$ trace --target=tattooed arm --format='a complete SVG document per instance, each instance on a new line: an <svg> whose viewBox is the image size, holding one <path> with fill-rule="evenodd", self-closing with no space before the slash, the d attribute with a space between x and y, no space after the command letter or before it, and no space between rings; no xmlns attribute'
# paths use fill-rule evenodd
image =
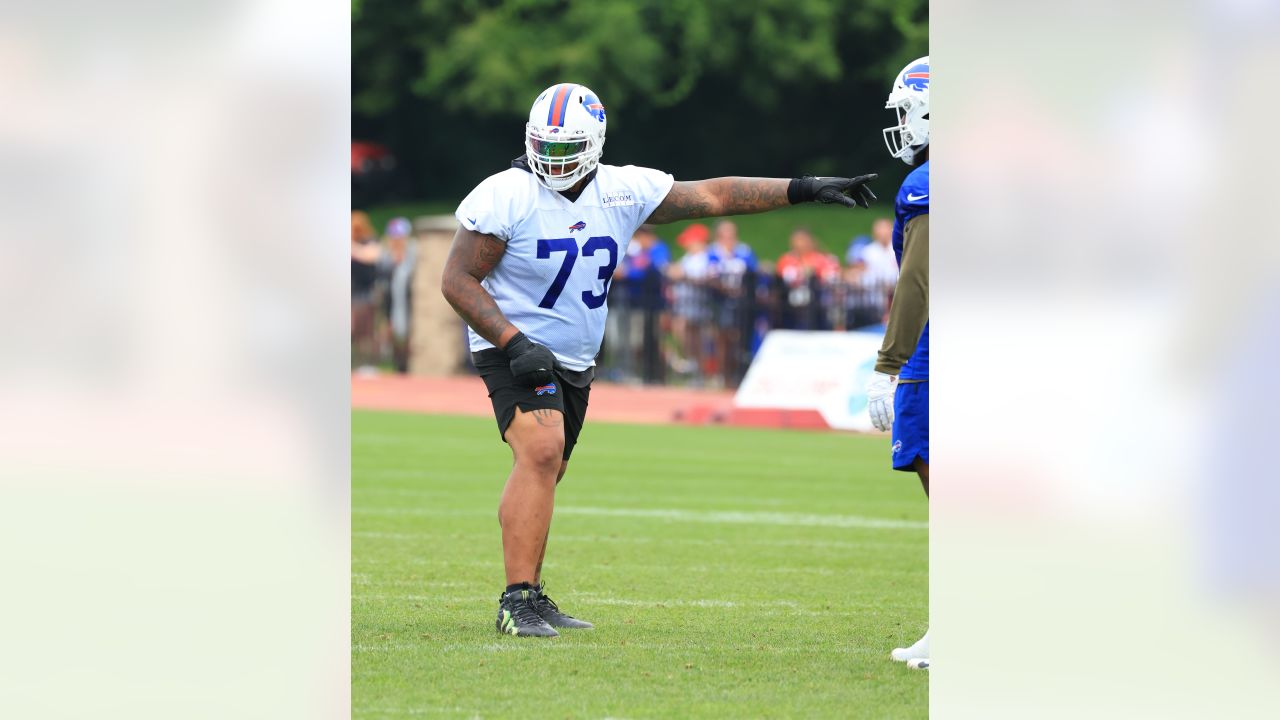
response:
<svg viewBox="0 0 1280 720"><path fill-rule="evenodd" d="M675 182L664 200L646 220L652 224L663 224L685 219L756 213L782 208L795 203L813 201L866 208L876 198L867 185L876 175L871 174L852 178L826 177L821 178L809 177L794 179L769 178L725 177L689 182Z"/></svg>
<svg viewBox="0 0 1280 720"><path fill-rule="evenodd" d="M763 212L791 205L787 192L790 180L776 178L723 177L691 182L675 182L664 200L649 217L647 222L653 224L663 224L685 219Z"/></svg>
<svg viewBox="0 0 1280 720"><path fill-rule="evenodd" d="M493 236L458 227L442 276L442 293L461 318L482 337L501 349L520 331L505 318L491 295L479 284L499 262L507 249L505 243Z"/></svg>

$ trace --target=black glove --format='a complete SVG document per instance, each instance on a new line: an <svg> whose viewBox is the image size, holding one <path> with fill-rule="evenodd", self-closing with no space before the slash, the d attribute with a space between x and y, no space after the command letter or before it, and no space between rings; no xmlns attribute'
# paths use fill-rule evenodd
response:
<svg viewBox="0 0 1280 720"><path fill-rule="evenodd" d="M557 361L549 349L530 340L521 332L517 332L503 348L509 359L511 371L515 382L519 385L534 388L554 381L553 370Z"/></svg>
<svg viewBox="0 0 1280 720"><path fill-rule="evenodd" d="M866 174L854 178L832 177L817 177L807 176L791 180L788 190L788 199L792 204L814 201L822 203L838 203L848 207L859 206L866 209L877 197L866 184L878 177L878 174Z"/></svg>

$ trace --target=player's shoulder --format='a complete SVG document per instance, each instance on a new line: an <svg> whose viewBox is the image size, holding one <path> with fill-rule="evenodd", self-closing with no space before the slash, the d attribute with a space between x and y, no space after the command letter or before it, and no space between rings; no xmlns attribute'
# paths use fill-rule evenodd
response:
<svg viewBox="0 0 1280 720"><path fill-rule="evenodd" d="M513 167L493 174L483 180L464 198L455 212L455 216L465 227L479 232L491 234L505 241L510 239L530 213L536 203L538 186L535 178L526 171Z"/></svg>
<svg viewBox="0 0 1280 720"><path fill-rule="evenodd" d="M662 178L670 178L671 176L663 171L647 167L632 165L618 166L601 163L598 167L597 178L608 184L628 185L649 183Z"/></svg>
<svg viewBox="0 0 1280 720"><path fill-rule="evenodd" d="M898 193L895 203L899 211L912 214L917 214L929 211L929 162L927 161L909 173L903 182Z"/></svg>
<svg viewBox="0 0 1280 720"><path fill-rule="evenodd" d="M493 174L482 180L468 196L469 203L485 206L513 219L522 214L536 202L540 186L532 173L516 167L512 167Z"/></svg>
<svg viewBox="0 0 1280 720"><path fill-rule="evenodd" d="M515 167L511 167L488 176L477 185L477 189L482 188L523 193L536 189L536 180L531 172Z"/></svg>
<svg viewBox="0 0 1280 720"><path fill-rule="evenodd" d="M675 181L671 175L663 171L635 165L616 166L603 164L598 165L596 180L599 187L603 204L607 207L636 204L642 205L651 203L665 196Z"/></svg>

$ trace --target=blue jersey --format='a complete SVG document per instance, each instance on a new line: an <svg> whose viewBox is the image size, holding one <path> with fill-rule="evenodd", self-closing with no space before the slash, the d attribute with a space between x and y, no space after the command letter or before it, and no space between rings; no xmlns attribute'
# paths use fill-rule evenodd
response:
<svg viewBox="0 0 1280 720"><path fill-rule="evenodd" d="M757 269L758 262L753 250L744 243L738 242L734 247L731 255L727 254L722 246L713 243L708 249L708 256L711 263L719 267L719 272L727 274L741 274L746 271L753 271Z"/></svg>
<svg viewBox="0 0 1280 720"><path fill-rule="evenodd" d="M927 161L911 172L904 181L895 200L895 220L893 230L892 244L899 266L901 266L905 228L913 218L929 213L929 162ZM929 329L927 321L915 351L901 370L899 377L903 379L928 380L928 365Z"/></svg>

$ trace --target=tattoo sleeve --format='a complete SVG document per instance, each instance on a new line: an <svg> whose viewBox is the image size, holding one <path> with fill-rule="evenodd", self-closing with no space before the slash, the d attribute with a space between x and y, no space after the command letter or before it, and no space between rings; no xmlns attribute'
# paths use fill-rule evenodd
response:
<svg viewBox="0 0 1280 720"><path fill-rule="evenodd" d="M685 182L676 182L663 201L648 218L647 223L662 224L686 219L757 213L789 206L787 190L791 180L777 178L722 177L699 181Z"/></svg>
<svg viewBox="0 0 1280 720"><path fill-rule="evenodd" d="M505 317L491 296L480 283L497 265L505 253L506 245L494 236L473 231L460 227L455 235L442 276L442 294L463 320L478 334L500 348L518 331Z"/></svg>

